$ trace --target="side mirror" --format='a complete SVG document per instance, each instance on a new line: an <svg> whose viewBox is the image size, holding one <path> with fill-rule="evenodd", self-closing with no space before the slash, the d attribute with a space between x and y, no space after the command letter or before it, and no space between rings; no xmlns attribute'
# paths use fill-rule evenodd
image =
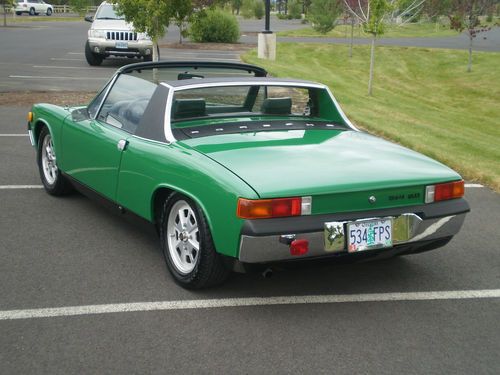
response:
<svg viewBox="0 0 500 375"><path fill-rule="evenodd" d="M73 121L76 122L87 120L90 118L87 107L83 107L75 110L71 112L71 116Z"/></svg>
<svg viewBox="0 0 500 375"><path fill-rule="evenodd" d="M85 16L85 21L90 22L92 23L94 19L94 17L89 15L90 16Z"/></svg>

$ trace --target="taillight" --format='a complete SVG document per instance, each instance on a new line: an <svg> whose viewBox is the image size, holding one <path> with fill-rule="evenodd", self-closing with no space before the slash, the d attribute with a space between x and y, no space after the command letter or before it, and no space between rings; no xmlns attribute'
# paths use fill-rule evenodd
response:
<svg viewBox="0 0 500 375"><path fill-rule="evenodd" d="M429 203L457 198L461 198L464 194L464 180L447 183L432 185L426 187L426 192L425 203Z"/></svg>
<svg viewBox="0 0 500 375"><path fill-rule="evenodd" d="M307 215L311 213L311 197L295 197L291 198L283 198L269 199L251 200L242 198L238 198L237 216L246 219L252 219L269 218L293 216Z"/></svg>

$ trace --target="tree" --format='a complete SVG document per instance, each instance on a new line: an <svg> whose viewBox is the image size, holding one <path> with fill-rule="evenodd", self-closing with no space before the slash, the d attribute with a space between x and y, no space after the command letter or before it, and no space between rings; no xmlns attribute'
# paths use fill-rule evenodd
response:
<svg viewBox="0 0 500 375"><path fill-rule="evenodd" d="M117 12L125 17L125 20L133 25L134 29L138 32L146 33L152 40L153 44L153 61L158 61L158 42L165 34L171 18L174 13L173 4L174 0L113 0L113 3L117 5Z"/></svg>
<svg viewBox="0 0 500 375"><path fill-rule="evenodd" d="M0 0L0 4L2 5L4 17L3 18L3 26L6 27L7 25L7 9L12 9L10 8L14 7L14 1L12 0Z"/></svg>
<svg viewBox="0 0 500 375"><path fill-rule="evenodd" d="M481 24L480 17L482 15L494 4L494 0L451 0L450 27L455 30L461 33L465 30L469 38L469 57L468 61L467 72L472 72L472 61L473 41L479 33L485 32L491 30L491 28Z"/></svg>
<svg viewBox="0 0 500 375"><path fill-rule="evenodd" d="M233 15L234 14L236 10L236 14L239 15L241 6L242 6L242 0L231 0L231 6Z"/></svg>
<svg viewBox="0 0 500 375"><path fill-rule="evenodd" d="M363 27L364 31L372 36L370 58L370 69L368 87L368 95L372 96L372 92L375 58L375 47L377 37L384 33L384 25L387 18L393 17L396 12L400 16L414 12L419 12L425 0L411 0L407 1L395 0L358 0L356 1L344 0L345 7ZM407 17L403 23L409 22L411 18Z"/></svg>
<svg viewBox="0 0 500 375"><path fill-rule="evenodd" d="M431 20L436 21L441 16L450 15L451 0L427 0L424 5L423 11Z"/></svg>
<svg viewBox="0 0 500 375"><path fill-rule="evenodd" d="M356 22L356 18L353 13L348 10L351 9L355 9L357 1L359 0L345 0L344 3L345 12L344 17L344 22L348 20L350 25L351 25L350 42L349 49L349 58L352 58L353 45L354 33L354 26Z"/></svg>
<svg viewBox="0 0 500 375"><path fill-rule="evenodd" d="M186 25L189 21L192 15L193 11L193 6L191 0L172 0L172 8L174 9L173 14L174 23L178 26L180 35L179 38L179 43L182 44L182 38L186 33Z"/></svg>
<svg viewBox="0 0 500 375"><path fill-rule="evenodd" d="M317 31L324 34L334 29L337 19L342 13L342 5L341 1L337 0L313 0L311 5L309 9L309 13L308 17L312 22L312 27Z"/></svg>

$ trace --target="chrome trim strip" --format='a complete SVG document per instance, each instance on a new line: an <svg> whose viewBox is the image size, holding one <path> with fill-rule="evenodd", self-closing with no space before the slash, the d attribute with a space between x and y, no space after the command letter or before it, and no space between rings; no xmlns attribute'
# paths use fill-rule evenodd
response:
<svg viewBox="0 0 500 375"><path fill-rule="evenodd" d="M35 142L33 133L31 129L29 130L28 131L30 142L33 147L35 146Z"/></svg>
<svg viewBox="0 0 500 375"><path fill-rule="evenodd" d="M142 137L135 135L132 134L131 137L155 143L163 145L169 145L169 143L155 140L147 138Z"/></svg>
<svg viewBox="0 0 500 375"><path fill-rule="evenodd" d="M345 222L325 223L332 226L332 233L336 235L335 240L340 244L325 251L325 231L306 233L284 233L267 236L257 237L242 235L240 243L239 261L249 263L258 263L324 256L335 253L340 254L348 254L346 249L343 231ZM395 245L410 244L420 241L435 240L452 236L458 233L464 222L466 213L439 218L424 220L412 213L407 213L394 218L394 227L393 232ZM309 252L302 256L291 256L288 243L282 238L304 239L309 241ZM399 233L394 233L395 227L400 226ZM339 232L334 231L335 227Z"/></svg>
<svg viewBox="0 0 500 375"><path fill-rule="evenodd" d="M173 134L171 127L171 121L170 121L172 105L174 92L175 91L173 87L172 86L165 83L159 83L162 85L168 88L169 90L166 105L164 121L164 133L167 144L170 144L176 142L176 140Z"/></svg>
<svg viewBox="0 0 500 375"><path fill-rule="evenodd" d="M102 99L97 111L95 112L95 116L90 119L95 120L98 116L101 110L105 100L106 100L112 87L113 87L116 80L120 73L116 73L104 86L105 87L108 85L106 92ZM102 90L95 96L97 97L102 91Z"/></svg>
<svg viewBox="0 0 500 375"><path fill-rule="evenodd" d="M335 97L328 86L325 86L327 91L329 94L335 106L345 123L347 125L356 131L360 131L357 127L352 124L343 111Z"/></svg>
<svg viewBox="0 0 500 375"><path fill-rule="evenodd" d="M286 81L273 81L265 80L259 77L251 80L253 81L218 82L195 83L183 86L175 87L173 91L180 91L192 89L211 87L221 87L244 86L280 86L293 87L312 88L327 89L328 87L323 84L317 83ZM164 82L160 83L165 86L170 88L171 86Z"/></svg>

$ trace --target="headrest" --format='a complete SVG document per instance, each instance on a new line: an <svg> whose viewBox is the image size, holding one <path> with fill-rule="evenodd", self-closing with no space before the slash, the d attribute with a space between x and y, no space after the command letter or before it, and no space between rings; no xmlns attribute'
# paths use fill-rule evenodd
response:
<svg viewBox="0 0 500 375"><path fill-rule="evenodd" d="M292 101L290 97L285 97L283 98L268 98L264 100L261 106L261 112L265 114L277 114L275 115L281 114L286 115L291 113Z"/></svg>
<svg viewBox="0 0 500 375"><path fill-rule="evenodd" d="M181 118L185 118L198 117L205 116L206 112L206 104L205 100L200 98L201 99L176 99L173 104L173 108L172 112L175 119Z"/></svg>

